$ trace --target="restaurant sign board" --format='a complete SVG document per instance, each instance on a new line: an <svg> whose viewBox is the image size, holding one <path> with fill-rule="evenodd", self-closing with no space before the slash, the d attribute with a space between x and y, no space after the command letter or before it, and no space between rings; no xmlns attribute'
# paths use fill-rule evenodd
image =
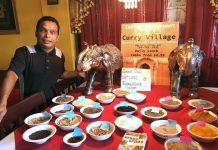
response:
<svg viewBox="0 0 218 150"><path fill-rule="evenodd" d="M176 47L178 43L178 39L179 23L177 22L158 22L154 23L134 23L122 24L121 39L121 51L123 56L126 57L143 57L162 58L168 58L170 52Z"/></svg>

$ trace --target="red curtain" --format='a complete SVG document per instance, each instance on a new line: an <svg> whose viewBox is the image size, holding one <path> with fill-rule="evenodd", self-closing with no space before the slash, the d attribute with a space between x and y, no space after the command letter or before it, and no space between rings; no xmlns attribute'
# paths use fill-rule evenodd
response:
<svg viewBox="0 0 218 150"><path fill-rule="evenodd" d="M81 42L85 41L89 44L96 44L100 45L102 44L111 43L115 45L119 48L120 48L121 40L121 24L124 23L130 23L153 22L162 22L166 18L166 14L164 10L166 10L166 1L168 0L143 0L140 2L138 2L138 8L136 9L124 9L124 4L120 2L117 0L95 0L94 3L95 3L94 7L91 8L90 14L85 20L85 25L82 27Z"/></svg>
<svg viewBox="0 0 218 150"><path fill-rule="evenodd" d="M212 8L209 0L187 0L187 6L186 11L187 9L186 15L186 19L183 34L184 39L185 43L188 39L188 38L193 37L196 45L200 46L201 50L203 50L204 51L206 55L203 61L201 70L201 74L200 79L201 77L200 84L202 86L213 86L214 79L210 77L214 71L212 65L212 60L215 56L215 44L216 30L215 21L213 17L213 8Z"/></svg>
<svg viewBox="0 0 218 150"><path fill-rule="evenodd" d="M120 49L121 39L121 23L130 23L153 22L160 22L165 21L166 15L167 4L167 0L143 0L140 2L138 2L138 9L124 9L124 5L116 0L94 0L95 5L91 8L89 16L85 20L85 24L82 28L82 32L80 35L80 39L82 46L79 47L83 47L82 41L85 41L89 44L96 44L100 45L108 43L111 43L115 45ZM214 70L211 66L211 58L215 57L216 51L214 43L215 43L215 35L216 29L215 22L213 16L213 8L212 8L209 0L187 0L186 17L186 21L184 26L180 32L180 37L184 39L185 43L191 36L195 39L195 44L200 46L201 49L205 52L206 56L203 61L201 75L200 85L205 86L213 86L214 80L211 76Z"/></svg>

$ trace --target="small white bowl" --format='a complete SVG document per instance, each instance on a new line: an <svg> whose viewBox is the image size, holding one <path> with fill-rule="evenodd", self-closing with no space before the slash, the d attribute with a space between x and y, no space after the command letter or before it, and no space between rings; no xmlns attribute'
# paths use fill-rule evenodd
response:
<svg viewBox="0 0 218 150"><path fill-rule="evenodd" d="M155 127L158 126L164 125L168 123L168 120L155 120L157 121L153 121L150 125L151 128L155 134L159 137L163 139L166 139L174 137L178 135L182 130L181 126L178 124L176 124L176 128L178 132L174 134L164 134L159 132L155 130Z"/></svg>
<svg viewBox="0 0 218 150"><path fill-rule="evenodd" d="M193 115L192 114L196 112L195 108L194 110L189 111L188 115L189 115L193 121L203 121L208 123L212 123L216 121L217 121L218 118L216 114L211 111L203 110L202 111L206 113L207 112L209 112L207 113L215 118L216 119L209 121L207 121L202 119L200 120L201 119L196 119L190 116ZM205 115L204 116L205 118Z"/></svg>
<svg viewBox="0 0 218 150"><path fill-rule="evenodd" d="M111 136L114 132L115 131L115 127L114 124L111 123L106 121L95 121L97 122L93 122L89 124L86 128L86 132L90 135L89 136L95 140L99 140L100 141L105 140L111 137ZM99 135L101 136L96 135L91 132L90 132L93 127L98 127L104 122L106 122L110 124L110 132L108 134L104 135Z"/></svg>
<svg viewBox="0 0 218 150"><path fill-rule="evenodd" d="M198 103L199 103L203 102L208 104L210 106L204 106L203 109L211 109L215 107L215 104L209 101L200 99L192 99L188 101L188 105L194 108L196 108L200 105L202 104L198 104ZM196 106L195 104L196 102L197 104Z"/></svg>
<svg viewBox="0 0 218 150"><path fill-rule="evenodd" d="M125 95L129 94L129 90L124 89L120 88L116 88L118 89L114 89L113 92L116 96L117 97L125 97Z"/></svg>
<svg viewBox="0 0 218 150"><path fill-rule="evenodd" d="M56 104L66 104L72 102L74 99L74 97L70 95L66 95L67 98L70 98L69 101L59 102L57 102L57 99L60 97L62 96L57 96L52 99L52 102Z"/></svg>
<svg viewBox="0 0 218 150"><path fill-rule="evenodd" d="M80 115L76 114L75 113L75 118L76 116L79 117L79 122L76 123L72 125L66 126L68 125L64 126L60 125L59 122L59 121L65 117L67 116L65 115L63 115L59 117L55 120L55 123L60 129L65 130L72 130L80 124L82 120L82 117Z"/></svg>
<svg viewBox="0 0 218 150"><path fill-rule="evenodd" d="M63 139L63 142L68 145L72 147L79 147L86 139L86 135L87 134L83 133L82 132L83 138L81 141L74 143L72 143L68 142L68 138L69 140L72 136L72 133L69 133L65 135Z"/></svg>
<svg viewBox="0 0 218 150"><path fill-rule="evenodd" d="M217 136L213 137L205 137L198 135L194 133L190 130L192 126L196 124L198 122L191 122L193 123L189 123L187 126L187 129L189 133L190 133L192 137L198 141L208 143L209 142L213 142L217 140L218 139L218 134L217 135ZM209 126L217 131L217 134L218 132L218 128L217 127L207 123L204 124L207 126Z"/></svg>
<svg viewBox="0 0 218 150"><path fill-rule="evenodd" d="M136 105L131 103L128 103L128 106L130 106L136 109L133 111L119 111L116 109L122 105L120 103L116 105L115 104L114 108L117 113L123 115L130 115L137 111L137 109L138 109Z"/></svg>
<svg viewBox="0 0 218 150"><path fill-rule="evenodd" d="M33 114L27 117L24 121L24 123L30 126L34 126L39 125L48 124L52 118L52 115L50 113L46 113L43 112L39 113ZM47 118L48 116L49 120L48 118L47 120L40 123L36 123L34 124L35 123L30 123L30 120L39 118L40 117L46 117Z"/></svg>
<svg viewBox="0 0 218 150"><path fill-rule="evenodd" d="M112 102L114 101L112 100L114 100L116 96L112 93L101 93L96 95L96 98L100 103L104 104L108 104Z"/></svg>
<svg viewBox="0 0 218 150"><path fill-rule="evenodd" d="M131 102L134 103L139 103L145 100L146 99L146 95L139 93L132 93L125 95L126 99Z"/></svg>
<svg viewBox="0 0 218 150"><path fill-rule="evenodd" d="M140 113L147 118L153 120L155 120L163 118L167 116L167 111L159 107L145 107L141 109ZM145 114L144 112L148 110L150 110L151 109L156 109L163 112L163 115L155 117L154 115L153 117Z"/></svg>
<svg viewBox="0 0 218 150"><path fill-rule="evenodd" d="M50 110L51 113L56 117L57 117L61 116L65 114L63 111L63 113L59 112L61 113L57 113L57 111L66 110L65 108L65 104L60 104L62 105L57 105L52 107ZM70 109L66 111L73 111L74 110L74 106L73 106L69 104L66 104L70 106Z"/></svg>
<svg viewBox="0 0 218 150"><path fill-rule="evenodd" d="M89 107L93 108L93 105L89 105L82 107L80 110L80 111L83 115L84 117L92 119L92 118L96 118L100 116L102 113L104 109L101 105L100 107L101 111L97 113L90 114L84 113L84 109L89 108Z"/></svg>
<svg viewBox="0 0 218 150"><path fill-rule="evenodd" d="M73 107L74 106L78 109L83 108L81 107L93 104L94 101L91 99L86 98L85 100L78 100L78 99L74 101L73 101L72 105L73 103Z"/></svg>
<svg viewBox="0 0 218 150"><path fill-rule="evenodd" d="M174 101L177 101L179 104L172 105L163 103L165 101L167 101L163 98L161 98L160 97L159 102L163 108L171 110L176 109L180 107L182 103L183 102L175 97L172 97L173 102Z"/></svg>
<svg viewBox="0 0 218 150"><path fill-rule="evenodd" d="M170 138L166 140L164 144L165 150L168 150L167 146L169 143L176 142L180 142L180 138L178 137L173 137L175 138ZM202 150L202 149L201 145L197 142L192 140L193 141L189 144L193 144L192 145L197 147L197 150Z"/></svg>
<svg viewBox="0 0 218 150"><path fill-rule="evenodd" d="M34 143L38 144L42 144L44 143L55 134L57 129L56 128L55 126L51 125L40 125L32 127L30 129L26 130L23 134L23 138L25 141ZM31 134L37 132L35 131L39 131L41 130L47 130L51 131L51 134L50 135L46 137L41 139L35 140L30 139L29 137Z"/></svg>
<svg viewBox="0 0 218 150"><path fill-rule="evenodd" d="M143 123L141 119L137 117L133 116L131 116L132 118L127 117L127 115L121 115L123 116L118 116L120 117L116 118L115 122L114 122L116 126L120 129L124 131L134 131L138 129L140 126L141 128L142 123Z"/></svg>

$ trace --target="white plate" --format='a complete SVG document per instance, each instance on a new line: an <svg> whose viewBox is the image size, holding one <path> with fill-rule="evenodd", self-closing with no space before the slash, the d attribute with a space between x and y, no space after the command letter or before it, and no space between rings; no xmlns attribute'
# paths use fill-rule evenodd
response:
<svg viewBox="0 0 218 150"><path fill-rule="evenodd" d="M62 96L57 96L52 99L52 102L58 104L66 104L72 102L74 99L74 97L70 95L66 95L66 97L70 97L71 99L69 101L63 102L57 102L56 99L60 97Z"/></svg>
<svg viewBox="0 0 218 150"><path fill-rule="evenodd" d="M180 142L180 138L178 137L173 137L175 138L170 138L166 140L164 144L165 150L169 150L167 148L167 144L173 142ZM192 140L191 144L197 147L199 149L197 150L202 150L202 149L201 145L197 142Z"/></svg>
<svg viewBox="0 0 218 150"><path fill-rule="evenodd" d="M140 112L141 112L141 114L147 118L152 119L154 120L163 118L167 116L167 111L159 107L146 107L142 108ZM154 117L148 115L147 116L144 112L150 109L156 109L160 111L160 109L163 113L163 115L162 116Z"/></svg>
<svg viewBox="0 0 218 150"><path fill-rule="evenodd" d="M145 100L146 99L146 95L139 93L134 93L132 94L133 93L125 95L126 99L131 102L134 103L139 103Z"/></svg>
<svg viewBox="0 0 218 150"><path fill-rule="evenodd" d="M193 104L195 102L196 103L197 101L197 103L201 102L205 102L209 104L211 106L205 107L205 105L203 109L211 109L215 107L214 103L211 102L206 100L198 99L192 99L188 101L188 105L194 108L198 107ZM199 103L199 105L200 105L200 104Z"/></svg>
<svg viewBox="0 0 218 150"><path fill-rule="evenodd" d="M44 143L55 134L57 129L56 128L55 126L51 125L37 125L39 126L35 126L27 130L23 133L23 138L25 141L34 143L38 144L42 144ZM51 131L51 134L48 136L42 139L37 140L33 140L28 137L33 133L37 131L41 131L39 130L47 130Z"/></svg>
<svg viewBox="0 0 218 150"><path fill-rule="evenodd" d="M140 126L141 128L142 122L143 121L139 118L131 115L131 118L127 117L127 115L121 115L123 116L118 116L120 117L116 118L115 122L114 122L117 127L124 131L134 131L138 129Z"/></svg>

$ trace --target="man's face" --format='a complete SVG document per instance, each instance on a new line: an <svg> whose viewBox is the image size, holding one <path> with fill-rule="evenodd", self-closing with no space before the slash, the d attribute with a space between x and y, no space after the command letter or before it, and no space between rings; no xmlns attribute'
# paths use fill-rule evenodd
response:
<svg viewBox="0 0 218 150"><path fill-rule="evenodd" d="M41 23L39 28L36 32L35 34L37 39L37 42L41 48L47 52L50 52L55 46L56 42L57 42L59 37L58 30L58 25L57 27L56 23L49 21L45 21Z"/></svg>

